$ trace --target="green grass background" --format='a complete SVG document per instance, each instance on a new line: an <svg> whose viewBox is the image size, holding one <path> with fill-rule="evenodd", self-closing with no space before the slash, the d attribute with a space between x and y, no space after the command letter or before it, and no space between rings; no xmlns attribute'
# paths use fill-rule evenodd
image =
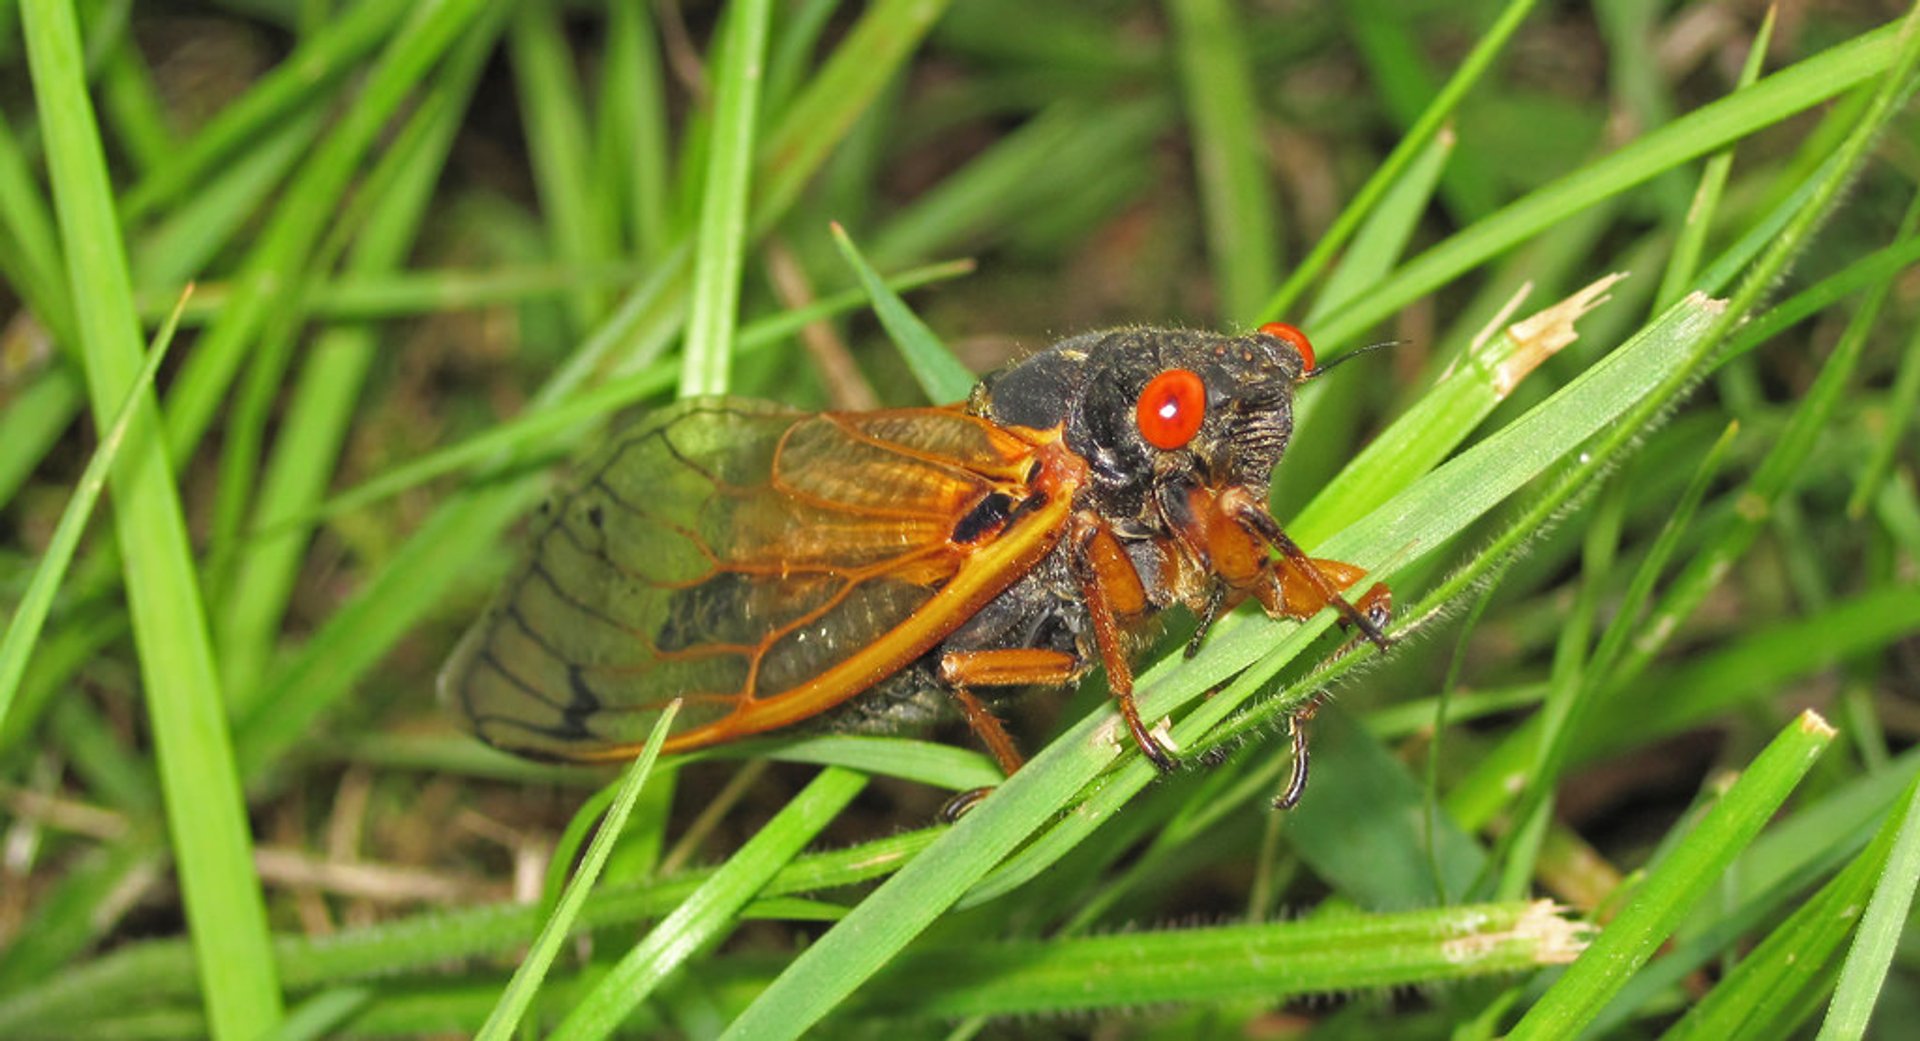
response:
<svg viewBox="0 0 1920 1041"><path fill-rule="evenodd" d="M0 0L0 779L0 1037L568 1037L1895 1038L1920 1010L1911 898L1920 870L1920 434L1915 16L1900 6L1237 0L743 0L733 4ZM1328 616L1299 625L1236 614L1187 662L1180 617L1142 674L1142 705L1200 765L1163 779L1120 739L1098 678L1013 713L1032 763L956 826L934 823L942 798L996 777L965 734L780 739L608 773L524 764L482 749L432 705L432 674L515 556L518 525L621 411L720 390L822 408L958 399L973 375L1068 333L1128 322L1239 329L1280 317L1307 328L1325 359L1385 338L1405 341L1307 388L1273 508L1299 542L1391 581L1399 646L1342 655ZM1303 806L1278 814L1289 713L1321 694ZM1591 288L1571 340L1521 322Z"/></svg>

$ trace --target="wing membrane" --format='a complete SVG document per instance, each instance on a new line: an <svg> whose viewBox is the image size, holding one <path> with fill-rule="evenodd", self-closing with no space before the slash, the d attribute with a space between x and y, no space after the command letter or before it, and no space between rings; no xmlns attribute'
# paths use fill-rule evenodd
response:
<svg viewBox="0 0 1920 1041"><path fill-rule="evenodd" d="M596 759L632 754L669 700L685 698L669 748L694 747L804 718L851 696L919 654L1051 545L1039 516L1019 546L984 555L950 541L957 521L992 493L1022 500L1035 443L954 409L916 409L854 414L804 414L739 399L696 399L667 409L625 433L589 467L578 489L548 508L536 527L530 556L458 649L441 677L441 689L483 739L501 748L547 758Z"/></svg>

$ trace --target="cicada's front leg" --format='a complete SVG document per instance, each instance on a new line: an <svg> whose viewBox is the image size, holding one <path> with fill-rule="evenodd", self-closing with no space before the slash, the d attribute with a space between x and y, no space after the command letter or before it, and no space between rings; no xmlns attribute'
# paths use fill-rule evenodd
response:
<svg viewBox="0 0 1920 1041"><path fill-rule="evenodd" d="M1272 566L1273 580L1256 587L1254 593L1271 615L1304 619L1331 605L1344 619L1383 652L1389 649L1392 643L1383 630L1390 617L1390 590L1382 583L1375 583L1361 598L1358 606L1342 594L1366 574L1362 569L1342 562L1310 558L1282 529L1250 492L1236 488L1220 494L1220 508L1241 526L1279 551L1281 559Z"/></svg>

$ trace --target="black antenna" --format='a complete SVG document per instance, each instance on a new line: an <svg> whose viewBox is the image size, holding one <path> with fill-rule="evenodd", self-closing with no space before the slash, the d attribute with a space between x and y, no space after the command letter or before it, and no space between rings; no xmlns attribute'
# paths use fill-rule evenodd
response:
<svg viewBox="0 0 1920 1041"><path fill-rule="evenodd" d="M1322 375L1335 367L1366 354L1391 347L1405 345L1411 341L1399 340L1389 340L1364 346L1304 372L1300 378L1302 382Z"/></svg>

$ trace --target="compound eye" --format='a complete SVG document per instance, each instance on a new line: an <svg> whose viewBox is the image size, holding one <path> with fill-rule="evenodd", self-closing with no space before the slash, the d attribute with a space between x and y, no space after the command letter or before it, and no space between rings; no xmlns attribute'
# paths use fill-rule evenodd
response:
<svg viewBox="0 0 1920 1041"><path fill-rule="evenodd" d="M1300 355L1303 361L1302 373L1311 373L1316 363L1313 349L1306 335L1298 328L1288 323L1272 322L1259 326L1259 332L1282 341L1295 349Z"/></svg>
<svg viewBox="0 0 1920 1041"><path fill-rule="evenodd" d="M1200 376L1187 369L1173 369L1160 373L1147 383L1137 402L1136 420L1139 431L1147 442L1161 450L1174 450L1186 446L1198 432L1205 416L1206 388Z"/></svg>

